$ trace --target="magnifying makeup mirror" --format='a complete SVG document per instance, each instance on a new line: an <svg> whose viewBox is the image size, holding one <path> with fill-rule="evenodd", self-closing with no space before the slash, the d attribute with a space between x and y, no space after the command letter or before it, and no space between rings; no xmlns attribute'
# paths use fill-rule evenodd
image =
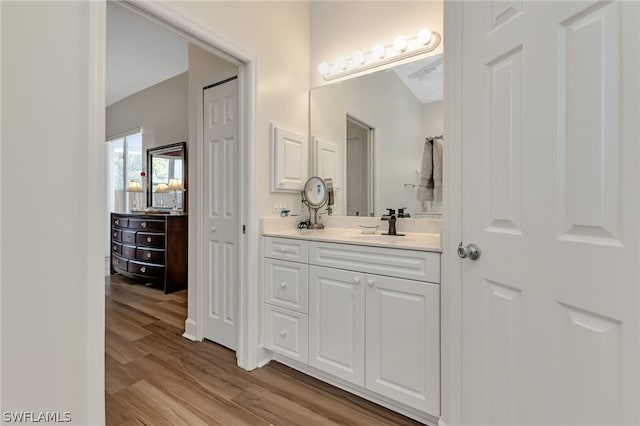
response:
<svg viewBox="0 0 640 426"><path fill-rule="evenodd" d="M322 178L315 176L309 178L306 182L302 194L302 201L309 209L309 218L313 217L313 221L308 227L310 229L323 229L325 225L319 224L317 220L318 210L327 203L328 196L326 184ZM313 210L313 216L311 214L311 210Z"/></svg>

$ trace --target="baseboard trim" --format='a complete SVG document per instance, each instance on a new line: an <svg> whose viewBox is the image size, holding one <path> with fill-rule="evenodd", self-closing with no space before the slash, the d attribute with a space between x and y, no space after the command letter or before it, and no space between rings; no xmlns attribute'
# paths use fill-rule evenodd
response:
<svg viewBox="0 0 640 426"><path fill-rule="evenodd" d="M185 321L185 331L182 335L182 337L194 341L198 341L197 336L197 326L196 322L191 319L187 318Z"/></svg>

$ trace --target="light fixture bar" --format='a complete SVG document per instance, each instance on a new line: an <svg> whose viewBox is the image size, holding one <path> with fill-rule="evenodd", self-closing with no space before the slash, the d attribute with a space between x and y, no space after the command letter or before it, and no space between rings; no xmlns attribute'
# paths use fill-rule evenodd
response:
<svg viewBox="0 0 640 426"><path fill-rule="evenodd" d="M415 56L435 50L441 42L441 38L440 34L425 29L420 31L416 37L408 39L401 35L396 37L393 43L385 46L378 44L374 46L371 50L365 53L356 52L349 58L337 57L333 64L323 63L317 68L325 81L329 81L377 67L410 57Z"/></svg>

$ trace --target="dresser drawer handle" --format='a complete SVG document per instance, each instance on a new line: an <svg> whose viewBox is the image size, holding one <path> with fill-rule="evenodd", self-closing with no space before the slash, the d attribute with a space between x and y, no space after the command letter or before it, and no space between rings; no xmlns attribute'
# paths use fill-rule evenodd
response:
<svg viewBox="0 0 640 426"><path fill-rule="evenodd" d="M116 219L115 222L116 225L119 225L120 224L119 219Z"/></svg>
<svg viewBox="0 0 640 426"><path fill-rule="evenodd" d="M117 235L117 231L114 231L113 234L114 237L118 236Z"/></svg>
<svg viewBox="0 0 640 426"><path fill-rule="evenodd" d="M146 222L142 222L141 224L142 228L146 228L147 227L147 223Z"/></svg>
<svg viewBox="0 0 640 426"><path fill-rule="evenodd" d="M118 250L117 249L116 245L114 245L113 248L114 251Z"/></svg>
<svg viewBox="0 0 640 426"><path fill-rule="evenodd" d="M153 255L149 252L147 252L146 256L149 260L152 256Z"/></svg>
<svg viewBox="0 0 640 426"><path fill-rule="evenodd" d="M284 330L280 332L280 334L282 337L286 337L287 333L287 332L288 331Z"/></svg>
<svg viewBox="0 0 640 426"><path fill-rule="evenodd" d="M280 285L281 288L283 289L287 287L287 283L285 282L281 282Z"/></svg>
<svg viewBox="0 0 640 426"><path fill-rule="evenodd" d="M146 271L146 266L145 268L144 266L140 268L140 272L145 273Z"/></svg>
<svg viewBox="0 0 640 426"><path fill-rule="evenodd" d="M116 265L119 264L119 260L117 259L115 259L114 262Z"/></svg>
<svg viewBox="0 0 640 426"><path fill-rule="evenodd" d="M147 242L151 243L152 242L152 238L151 237L147 237Z"/></svg>

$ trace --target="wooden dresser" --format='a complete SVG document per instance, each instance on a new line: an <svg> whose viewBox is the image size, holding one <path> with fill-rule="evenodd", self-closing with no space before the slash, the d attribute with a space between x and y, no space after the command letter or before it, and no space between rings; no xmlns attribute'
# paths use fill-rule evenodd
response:
<svg viewBox="0 0 640 426"><path fill-rule="evenodd" d="M161 284L167 293L187 288L187 215L152 214L154 215L111 213L111 274L118 273L134 278Z"/></svg>

